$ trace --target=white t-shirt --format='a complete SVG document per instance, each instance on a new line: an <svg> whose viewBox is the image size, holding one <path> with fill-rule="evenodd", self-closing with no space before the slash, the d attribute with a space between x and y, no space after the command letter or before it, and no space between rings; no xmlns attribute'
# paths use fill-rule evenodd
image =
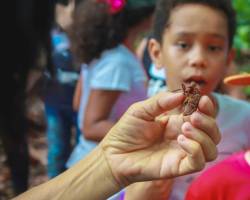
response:
<svg viewBox="0 0 250 200"><path fill-rule="evenodd" d="M110 117L112 121L116 122L132 103L142 100L146 98L146 84L147 78L142 65L132 52L123 45L120 45L115 48L106 51L101 55L100 59L95 60L91 62L89 66L85 65L82 66L81 74L83 82L82 87L82 93L78 117L78 124L81 129L82 127L84 116L85 108L88 100L91 89L96 89L107 90L120 91L122 92L112 109ZM74 164L87 155L90 151L94 149L97 143L86 139L81 134L80 139L78 145L74 149L67 164L68 168Z"/></svg>

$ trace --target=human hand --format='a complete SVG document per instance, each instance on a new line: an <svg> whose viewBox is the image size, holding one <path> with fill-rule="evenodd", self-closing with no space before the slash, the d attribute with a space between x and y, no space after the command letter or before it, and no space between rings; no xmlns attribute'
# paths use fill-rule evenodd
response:
<svg viewBox="0 0 250 200"><path fill-rule="evenodd" d="M191 116L185 117L181 114L163 114L181 105L184 98L183 94L179 93L162 93L147 100L132 105L115 126L110 131L101 143L102 151L119 186L123 187L134 182L175 177L200 170L204 167L206 161L211 161L217 157L216 145L220 138L218 129L214 117L215 109L210 99L205 96L201 98L198 107L199 111L193 113Z"/></svg>

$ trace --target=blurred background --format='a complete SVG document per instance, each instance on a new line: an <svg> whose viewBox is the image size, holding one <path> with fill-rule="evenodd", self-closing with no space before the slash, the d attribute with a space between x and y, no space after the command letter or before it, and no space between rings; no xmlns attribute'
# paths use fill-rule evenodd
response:
<svg viewBox="0 0 250 200"><path fill-rule="evenodd" d="M47 164L48 143L46 133L48 125L47 123L44 93L46 93L47 85L51 75L48 71L43 68L37 68L30 71L28 82L27 92L29 97L26 101L27 109L26 113L29 120L30 126L28 130L28 140L29 162L30 167L28 184L29 188L44 182L48 180L49 178L47 174ZM237 12L237 21L238 27L234 42L234 47L236 54L235 62L230 68L227 75L246 72L250 73L250 0L233 0L233 4ZM9 199L14 196L14 190L13 192L10 176L10 172L6 162L6 156L3 149L3 145L0 139L0 200ZM241 98L250 101L250 87L235 87L222 85L217 89L223 93L226 93L237 98ZM61 9L60 6L65 6L69 5L68 0L62 0L55 3L60 4L55 11L56 15L55 19L62 20L62 23L66 23L63 18L68 16L71 8ZM72 135L70 142L72 146L75 142L74 138L77 134L76 127L72 125L70 128ZM55 59L62 60L68 55L66 50L61 54L55 56ZM140 39L139 37L134 46L139 47L141 40L149 33L142 33ZM64 80L73 79L76 74L72 73L65 76L71 76L69 77L60 77ZM62 39L61 35L54 35L61 39ZM53 57L55 52L51 51L51 56ZM41 59L39 62L43 63L43 58L41 55ZM64 44L68 49L67 40ZM76 69L73 73L80 73ZM79 64L75 63L73 64L77 66Z"/></svg>
<svg viewBox="0 0 250 200"><path fill-rule="evenodd" d="M236 57L235 61L237 65L237 70L240 72L250 72L250 0L233 0L233 4L237 12L237 22L238 28L237 26L237 31L234 42L234 47L236 50ZM250 93L250 87L246 87L243 89L244 93L248 96L249 99Z"/></svg>

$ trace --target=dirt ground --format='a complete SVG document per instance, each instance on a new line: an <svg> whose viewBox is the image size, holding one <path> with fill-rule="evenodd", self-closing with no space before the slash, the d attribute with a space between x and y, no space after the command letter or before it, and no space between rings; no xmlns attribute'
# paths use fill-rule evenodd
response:
<svg viewBox="0 0 250 200"><path fill-rule="evenodd" d="M31 123L31 125L36 125L30 128L28 132L28 138L30 161L29 188L29 189L42 183L48 181L47 172L47 149L46 126L46 119L44 107L44 104L40 98L36 96L31 96L27 101L27 116ZM2 146L0 139L0 200L6 200L14 197L11 184L10 177L10 173L8 168L6 164L6 158ZM74 146L75 138L76 138L75 134L76 134L75 128L72 128L72 147Z"/></svg>
<svg viewBox="0 0 250 200"><path fill-rule="evenodd" d="M30 163L30 171L29 184L29 188L33 188L32 187L40 184L48 180L47 175L46 169L47 161L47 144L45 134L39 134L37 135L29 136L29 141ZM11 198L14 197L14 196L11 185L10 176L9 170L6 164L6 158L3 151L1 143L0 144L0 196L0 200L6 200Z"/></svg>

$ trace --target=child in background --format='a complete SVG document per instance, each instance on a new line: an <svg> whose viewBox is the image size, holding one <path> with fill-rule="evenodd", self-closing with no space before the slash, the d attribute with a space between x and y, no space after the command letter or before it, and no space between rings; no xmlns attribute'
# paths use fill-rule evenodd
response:
<svg viewBox="0 0 250 200"><path fill-rule="evenodd" d="M250 191L249 193L250 185L250 148L246 151L240 152L233 155L210 168L203 173L196 179L192 183L189 188L186 196L186 200L211 200L209 199L218 200L222 199L231 200L245 200L250 199ZM243 86L250 85L250 74L241 74L239 75L234 75L227 77L224 81L226 84L236 86Z"/></svg>
<svg viewBox="0 0 250 200"><path fill-rule="evenodd" d="M155 0L127 0L118 0L114 1L106 0L85 0L75 11L72 29L72 46L75 54L81 63L85 63L82 66L80 81L83 83L77 85L81 86L81 97L78 116L78 124L82 132L79 142L73 151L67 164L70 167L88 154L102 139L127 108L134 102L142 100L146 98L146 83L147 79L143 67L133 52L134 43L141 32L149 29L151 22L151 18L155 5Z"/></svg>
<svg viewBox="0 0 250 200"><path fill-rule="evenodd" d="M145 70L146 70L149 81L148 82L147 94L149 97L154 95L162 91L166 91L166 79L164 69L156 69L156 68L150 57L148 50L148 43L150 39L152 36L150 35L142 39L136 51L136 53L138 57L143 63Z"/></svg>
<svg viewBox="0 0 250 200"><path fill-rule="evenodd" d="M70 43L67 32L69 27L72 22L72 18L71 16L75 6L75 0L68 0L65 6L63 1L58 1L55 7L55 20L56 22L51 32L52 48L52 55L51 55L54 67L55 75L56 76L49 78L45 93L45 104L47 123L48 158L47 171L49 178L53 178L63 172L66 168L66 164L72 149L71 141L72 131L76 126L76 112L73 111L72 106L72 102L75 86L79 75L79 71L77 71L73 57L70 48Z"/></svg>
<svg viewBox="0 0 250 200"><path fill-rule="evenodd" d="M218 148L218 155L217 162L222 160L236 152L246 149L250 146L250 104L244 101L234 99L228 96L219 94L213 92L223 77L228 67L233 59L233 54L231 49L236 26L235 19L235 14L230 1L226 0L159 0L155 15L154 32L154 39L149 40L149 51L152 59L157 68L164 68L167 79L166 84L170 92L181 88L181 84L188 86L194 82L200 90L202 95L208 95L214 103L217 111L216 118L219 128L222 134L222 138ZM169 195L169 199L181 200L184 199L187 188L191 181L198 176L198 173L176 178L170 183L166 184L164 181L150 184L148 183L140 183L132 185L127 191L125 195L125 199L167 199ZM202 113L198 111L187 117L186 122L190 121L197 125L209 123L211 119L209 113ZM191 131L197 128L190 125L187 130L190 130L190 137L192 137ZM170 191L170 194L166 194L164 188ZM180 110L176 110L172 113L180 113ZM166 188L168 184L172 189ZM211 163L213 166L216 162ZM201 130L200 134L203 134Z"/></svg>

